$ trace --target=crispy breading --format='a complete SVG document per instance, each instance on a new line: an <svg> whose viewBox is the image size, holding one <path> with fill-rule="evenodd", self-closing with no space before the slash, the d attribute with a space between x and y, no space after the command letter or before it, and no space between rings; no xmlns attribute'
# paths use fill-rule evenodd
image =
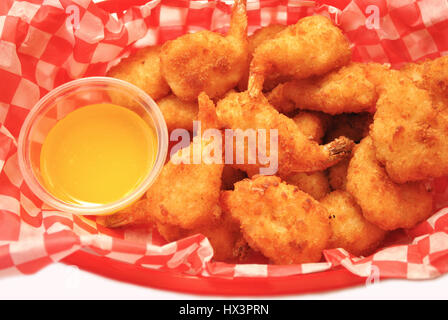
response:
<svg viewBox="0 0 448 320"><path fill-rule="evenodd" d="M107 75L116 78L132 83L147 93L152 99L157 100L169 94L170 89L161 72L160 61L160 56L161 46L152 46L146 48L140 49L134 54L129 57L124 59L116 66L110 69ZM111 97L113 102L119 105L128 106L133 103L131 99L122 94L111 92Z"/></svg>
<svg viewBox="0 0 448 320"><path fill-rule="evenodd" d="M370 222L385 230L392 230L400 228L411 228L431 215L432 211L432 194L424 182L410 182L402 184L397 184L391 180L375 156L375 151L370 135L362 140L360 144L355 147L353 156L348 167L347 178L347 190L355 199L362 209L364 217Z"/></svg>
<svg viewBox="0 0 448 320"><path fill-rule="evenodd" d="M220 122L225 128L240 129L240 130L253 129L253 130L262 129L266 130L266 149L269 151L271 147L270 142L270 128L278 131L278 175L285 177L293 172L311 172L325 169L333 165L342 159L348 156L353 145L352 141L344 137L336 140L326 145L319 145L315 142L308 139L299 129L293 120L275 110L263 95L256 97L250 97L247 92L241 93L231 93L218 102L216 111ZM235 164L235 166L249 173L255 171L259 168L268 166L259 162L255 164L249 164L246 160L244 164ZM247 142L244 150L237 150L247 155Z"/></svg>
<svg viewBox="0 0 448 320"><path fill-rule="evenodd" d="M385 165L386 170L391 179L398 183L440 177L448 174L448 140L446 136L448 129L448 106L434 97L429 91L419 88L407 77L398 71L391 71L379 87L380 95L370 133L373 139L377 157L380 162Z"/></svg>
<svg viewBox="0 0 448 320"><path fill-rule="evenodd" d="M251 247L259 251L273 262L277 264L286 264L316 262L321 259L322 251L327 245L331 232L328 217L328 213L322 205L311 197L294 186L284 183L276 176L254 176L252 180L246 179L235 184L235 190L222 192L221 204L232 216L240 221L242 233Z"/></svg>
<svg viewBox="0 0 448 320"><path fill-rule="evenodd" d="M161 54L162 72L171 89L176 96L186 101L195 101L200 92L204 91L210 98L219 97L237 85L244 73L247 65L248 44L247 39L247 29L246 0L237 0L234 5L229 33L225 37L217 33L206 30L184 35L167 42L163 45Z"/></svg>
<svg viewBox="0 0 448 320"><path fill-rule="evenodd" d="M341 161L328 169L328 176L330 187L334 190L346 190L347 175L347 171L350 160L349 158Z"/></svg>
<svg viewBox="0 0 448 320"><path fill-rule="evenodd" d="M367 78L365 72L366 68L374 68L373 64L366 64L353 62L348 65L327 74L323 76L287 82L276 87L268 96L270 103L278 110L286 113L298 108L301 109L321 111L332 115L344 113L357 113L371 110L374 107L378 97L374 86Z"/></svg>
<svg viewBox="0 0 448 320"><path fill-rule="evenodd" d="M307 17L301 19L294 25L289 26L284 30L280 32L272 39L265 41L258 46L255 50L251 64L248 89L252 97L261 93L265 76L272 73L286 76L290 76L296 79L304 79L312 76L321 75L347 64L350 60L351 54L350 46L348 41L339 29L326 17L316 15Z"/></svg>
<svg viewBox="0 0 448 320"><path fill-rule="evenodd" d="M342 248L354 255L359 256L365 256L371 254L381 243L387 232L381 229L375 225L369 222L363 217L361 209L352 196L348 193L344 191L334 191L319 201L328 211L332 234L329 241L328 248Z"/></svg>
<svg viewBox="0 0 448 320"><path fill-rule="evenodd" d="M272 39L276 34L283 30L287 27L286 25L276 24L271 24L256 30L252 35L248 37L248 59L246 71L244 75L241 79L238 85L239 90L243 91L247 90L249 74L250 63L252 59L254 51L260 44L266 40ZM267 75L264 85L264 90L272 90L278 83L288 80L281 76L275 75Z"/></svg>
<svg viewBox="0 0 448 320"><path fill-rule="evenodd" d="M207 237L214 251L213 259L217 261L236 262L243 260L249 248L240 231L240 225L238 221L234 219L224 211L220 218L206 225L191 229L183 229L166 223L160 222L157 223L157 229L162 236L169 242L178 240L196 234L202 234Z"/></svg>
<svg viewBox="0 0 448 320"><path fill-rule="evenodd" d="M163 115L169 132L176 129L181 128L191 131L193 130L193 121L198 119L198 106L197 102L190 102L181 100L177 97L175 95L171 94L157 101L157 103Z"/></svg>
<svg viewBox="0 0 448 320"><path fill-rule="evenodd" d="M330 121L330 117L324 113L308 111L301 111L292 118L298 127L301 132L309 139L314 141L320 144L326 132L328 125Z"/></svg>
<svg viewBox="0 0 448 320"><path fill-rule="evenodd" d="M417 63L409 63L403 66L399 71L407 76L420 88L428 90L435 98L444 101L444 103L448 103L448 56L444 56L433 60L427 60Z"/></svg>
<svg viewBox="0 0 448 320"><path fill-rule="evenodd" d="M315 171L317 172L303 173L294 173L290 175L285 178L285 182L289 184L297 186L299 189L312 196L314 199L319 200L325 196L330 192L330 187L328 179L326 175L323 171Z"/></svg>

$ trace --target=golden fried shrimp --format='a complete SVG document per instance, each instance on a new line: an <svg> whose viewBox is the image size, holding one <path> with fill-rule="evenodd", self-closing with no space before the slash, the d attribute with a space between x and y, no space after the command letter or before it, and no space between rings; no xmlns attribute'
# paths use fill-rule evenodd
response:
<svg viewBox="0 0 448 320"><path fill-rule="evenodd" d="M408 77L419 87L423 87L424 79L423 80L424 69L425 65L422 63L406 63L399 71Z"/></svg>
<svg viewBox="0 0 448 320"><path fill-rule="evenodd" d="M219 195L221 188L221 178L224 164L207 164L203 162L194 165L193 156L193 142L189 146L178 151L163 168L159 176L146 193L146 210L129 212L123 211L106 217L105 224L110 227L116 227L132 223L145 223L145 221L154 221L185 229L192 229L211 222L220 217ZM201 94L198 99L199 103L199 118L204 128L216 127L217 122L214 104L205 94ZM185 158L185 154L191 163L179 162L177 160ZM203 147L207 145L208 141L199 141Z"/></svg>
<svg viewBox="0 0 448 320"><path fill-rule="evenodd" d="M266 40L272 39L276 34L283 30L287 27L286 25L276 24L272 24L256 30L252 35L248 37L248 59L246 72L239 82L238 87L241 92L247 90L249 74L250 61L252 60L253 54L255 50L260 44ZM267 75L264 85L264 90L271 90L280 82L285 79L274 75Z"/></svg>
<svg viewBox="0 0 448 320"><path fill-rule="evenodd" d="M347 171L350 160L349 158L348 158L341 161L328 169L328 176L330 187L334 190L346 190L347 175Z"/></svg>
<svg viewBox="0 0 448 320"><path fill-rule="evenodd" d="M163 115L169 132L175 129L182 128L192 132L193 128L193 121L197 120L198 114L198 106L197 102L193 102L183 101L174 95L172 94L157 101L157 103Z"/></svg>
<svg viewBox="0 0 448 320"><path fill-rule="evenodd" d="M365 256L371 254L381 243L387 232L381 229L375 225L367 221L362 214L362 210L350 194L344 191L334 191L319 201L328 211L332 233L327 248L342 248L354 255L359 256Z"/></svg>
<svg viewBox="0 0 448 320"><path fill-rule="evenodd" d="M420 88L428 90L436 99L440 99L447 103L448 95L448 56L444 56L433 60L427 60L423 62L407 64L400 69L400 71L407 76Z"/></svg>
<svg viewBox="0 0 448 320"><path fill-rule="evenodd" d="M313 76L321 75L347 64L350 60L351 54L349 42L342 33L328 18L316 15L307 17L301 19L294 25L289 26L284 30L280 32L272 39L263 42L256 48L253 57L250 67L249 83L248 88L250 95L254 96L259 94L262 90L265 77L269 74L278 74L284 76L289 76L296 79L304 79Z"/></svg>
<svg viewBox="0 0 448 320"><path fill-rule="evenodd" d="M448 56L444 56L433 60L428 61L424 64L425 68L423 74L424 83L424 87L430 91L438 99L442 99L446 105L448 102Z"/></svg>
<svg viewBox="0 0 448 320"><path fill-rule="evenodd" d="M153 99L157 100L169 94L170 89L162 75L160 64L160 56L161 46L151 46L151 47L140 49L133 55L123 60L116 66L110 69L107 75L116 78L130 82L143 90ZM123 94L118 95L111 92L111 97L114 103L125 106L132 104L132 100L125 98Z"/></svg>
<svg viewBox="0 0 448 320"><path fill-rule="evenodd" d="M186 34L163 45L161 54L162 72L173 93L181 99L187 101L195 101L200 92L204 91L210 98L219 97L237 85L244 74L247 66L247 55L248 51L247 32L246 0L237 0L234 4L229 32L225 37L217 33L209 31L202 31L190 34Z"/></svg>
<svg viewBox="0 0 448 320"><path fill-rule="evenodd" d="M234 188L234 183L235 183L246 178L247 178L247 174L245 172L235 168L229 165L225 165L223 170L222 179L222 189L225 190L233 190Z"/></svg>
<svg viewBox="0 0 448 320"><path fill-rule="evenodd" d="M241 228L243 235L251 247L260 252L276 264L286 264L316 262L321 259L322 251L327 245L331 232L328 218L328 213L322 205L311 197L294 186L288 185L275 176L254 176L252 180L246 179L236 183L234 191L226 191L222 193L221 201L223 209L228 212L241 223Z"/></svg>
<svg viewBox="0 0 448 320"><path fill-rule="evenodd" d="M266 131L266 149L271 151L270 138L270 129L278 130L278 175L285 177L293 172L309 172L323 170L335 164L342 159L348 156L353 146L353 142L347 138L343 137L325 145L319 145L315 142L308 139L299 129L294 121L286 116L281 114L271 106L263 95L256 97L250 97L247 92L240 93L231 93L223 99L218 102L216 111L221 125L226 128L245 130L250 129L254 130L263 129ZM249 165L247 161L243 164L235 164L236 167L247 172L252 172L256 169L269 166L268 165L259 163ZM247 155L247 150L236 150L238 152L243 152ZM272 150L276 147L272 145ZM245 148L247 149L247 142Z"/></svg>
<svg viewBox="0 0 448 320"><path fill-rule="evenodd" d="M176 241L183 238L197 234L202 234L207 237L214 251L213 258L216 261L227 261L227 262L243 260L249 248L240 231L240 225L238 221L234 219L227 213L223 212L222 216L209 224L197 228L189 229L184 229L164 223L157 223L157 229L164 239L169 242Z"/></svg>
<svg viewBox="0 0 448 320"><path fill-rule="evenodd" d="M323 113L308 111L301 111L292 118L298 127L301 132L310 140L314 141L320 144L325 134L329 121L329 117Z"/></svg>
<svg viewBox="0 0 448 320"><path fill-rule="evenodd" d="M319 200L325 196L330 192L330 188L328 179L326 175L323 171L315 171L317 172L305 173L294 173L285 178L285 182L289 184L297 186L299 189L313 197L314 199Z"/></svg>
<svg viewBox="0 0 448 320"><path fill-rule="evenodd" d="M282 112L289 112L297 108L324 112L328 114L357 113L367 111L374 107L378 97L374 85L366 78L365 68L374 68L373 64L367 64L352 62L352 63L337 70L317 78L312 78L287 82L278 86L269 94L268 98L271 104L278 110Z"/></svg>
<svg viewBox="0 0 448 320"><path fill-rule="evenodd" d="M379 87L380 93L373 124L371 126L370 135L372 136L378 160L384 165L388 174L393 181L400 183L444 176L448 174L448 140L446 136L448 129L448 113L447 106L427 91L419 88L407 77L398 71L390 71L386 81Z"/></svg>
<svg viewBox="0 0 448 320"><path fill-rule="evenodd" d="M398 184L392 181L378 161L375 156L375 151L370 135L362 140L360 144L355 147L354 153L349 165L347 175L347 190L355 199L362 209L364 217L370 222L385 230L392 230L400 228L411 228L431 215L432 211L432 194L425 185L425 182L410 182L402 184Z"/></svg>
<svg viewBox="0 0 448 320"><path fill-rule="evenodd" d="M370 125L373 121L373 115L369 113L360 113L358 114L343 114L334 116L329 124L329 128L325 136L325 141L332 141L340 136L344 136L352 140L357 143L369 134Z"/></svg>

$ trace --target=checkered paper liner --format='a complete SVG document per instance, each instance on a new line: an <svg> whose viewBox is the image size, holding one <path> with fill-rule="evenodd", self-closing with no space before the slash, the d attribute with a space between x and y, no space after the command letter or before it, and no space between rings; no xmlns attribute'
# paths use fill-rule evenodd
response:
<svg viewBox="0 0 448 320"><path fill-rule="evenodd" d="M448 206L448 178L434 180L435 198L435 214L386 247L367 257L355 257L340 249L325 250L325 262L285 266L262 264L229 264L212 261L213 251L207 239L200 234L167 244L156 231L150 232L141 228L109 229L96 224L94 220L56 211L46 206L33 194L25 183L18 168L17 153L17 139L23 120L39 98L55 87L68 81L85 76L104 75L108 69L137 48L163 42L189 32L205 29L223 32L228 28L231 2L218 1L156 0L141 6L135 6L116 16L106 13L90 0L27 0L23 1L1 0L0 5L0 259L0 275L32 273L81 249L134 265L180 273L210 277L278 277L330 270L341 266L360 276L369 277L374 269L383 277L426 279L436 277L448 271ZM249 33L271 23L293 24L301 17L316 14L326 15L341 27L353 45L353 58L358 61L387 62L397 67L406 62L448 54L448 3L444 0L421 0L371 1L376 5L373 9L367 1L329 1L325 4L311 1L285 0L248 0ZM65 22L74 5L79 11L79 28ZM373 28L365 23L377 9L380 14L379 29Z"/></svg>

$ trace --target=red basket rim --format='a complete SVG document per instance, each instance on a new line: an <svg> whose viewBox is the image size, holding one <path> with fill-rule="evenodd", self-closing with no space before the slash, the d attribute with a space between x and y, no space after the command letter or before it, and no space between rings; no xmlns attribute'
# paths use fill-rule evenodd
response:
<svg viewBox="0 0 448 320"><path fill-rule="evenodd" d="M366 279L358 276L341 267L332 270L315 273L279 277L261 278L240 277L236 278L222 278L188 275L166 271L150 269L125 263L102 256L94 255L80 250L61 260L68 265L75 265L83 270L116 280L148 287L193 294L223 296L266 296L313 293L327 291L355 286L365 283Z"/></svg>

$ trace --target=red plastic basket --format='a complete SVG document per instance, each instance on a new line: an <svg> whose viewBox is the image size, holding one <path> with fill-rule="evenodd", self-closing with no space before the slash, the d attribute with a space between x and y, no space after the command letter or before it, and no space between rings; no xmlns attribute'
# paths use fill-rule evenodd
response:
<svg viewBox="0 0 448 320"><path fill-rule="evenodd" d="M154 288L166 289L189 293L200 294L227 295L268 295L291 294L319 292L359 285L365 282L365 278L359 277L343 268L324 272L273 278L246 278L224 279L199 276L191 276L164 271L153 270L125 263L105 257L93 255L80 250L62 260L64 264L77 265L80 269L113 279ZM98 3L99 7L108 12L113 13L121 12L134 5L142 5L148 0L130 0L126 1L114 0L107 0ZM334 5L342 10L349 1L335 1Z"/></svg>
<svg viewBox="0 0 448 320"><path fill-rule="evenodd" d="M185 273L185 265L202 263L196 254L177 269L164 268L159 270L143 266L146 260L139 259L138 263L120 261L104 255L123 253L141 255L145 250L141 243L131 243L116 235L119 231L92 228L78 217L53 215L28 216L26 208L19 212L14 212L16 202L11 201L12 205L0 215L0 227L7 231L4 237L9 237L7 244L0 243L0 270L27 273L32 273L55 261L77 266L81 269L114 279L144 286L198 294L243 296L293 294L319 292L369 283L373 279L369 276L372 265L380 270L381 280L389 278L418 279L429 279L448 272L448 210L444 209L430 219L407 233L414 241L399 244L382 250L373 256L358 260L337 249L326 252L328 269L303 269L278 273L280 266L269 266L261 277L258 273L245 273L226 277L205 271L192 275ZM448 51L446 37L436 35L441 33L448 34L448 5L441 19L430 19L428 12L433 10L432 3L439 0L425 0L409 1L409 8L402 0L398 9L392 6L388 7L385 0L375 2L377 6L389 9L385 21L395 20L394 26L388 25L394 39L385 39L359 25L359 14L356 21L357 10L364 12L369 3L359 0L341 23L355 46L353 58L357 60L384 62L384 58L396 67L401 63L427 57L435 57ZM21 108L15 107L12 113L15 117L0 128L0 135L7 143L0 144L5 150L0 149L0 161L14 152L14 148L8 151L12 139L3 130L8 127L18 131ZM98 7L110 13L121 13L132 6L145 4L149 0L106 0L98 3ZM6 196L19 202L17 198L23 194L38 202L25 186L11 185L8 174L3 174ZM81 242L80 237L73 229L75 225L87 234L100 234L110 238L109 247L98 243ZM443 180L435 183L438 194L437 209L447 206L448 180ZM36 235L37 241L27 241L31 248L20 246L22 232L21 220L31 234ZM355 1L345 0L315 1L318 5L325 4L342 10ZM108 61L89 65L88 73L105 72ZM297 0L263 0L264 4L273 2L284 8ZM186 246L199 243L203 237L193 239L183 239L179 251ZM139 19L140 12L129 10L126 20ZM26 71L33 75L34 66L21 56L24 63L28 63ZM169 37L182 33L186 30L169 29ZM11 32L8 42L20 41L20 37ZM62 228L50 234L49 229L57 222ZM163 0L175 6L185 0ZM13 79L29 75L17 74L6 74ZM82 43L88 52L94 51L89 44ZM193 13L196 23L200 18L200 13ZM60 81L66 80L67 74L61 73ZM301 12L294 8L292 17ZM111 48L106 42L101 48ZM36 85L27 79L26 85ZM167 40L166 33L159 40ZM297 19L291 19L287 23L294 23ZM166 254L158 258L171 258ZM330 15L336 10L327 10ZM158 21L149 21L157 25ZM38 232L34 228L42 227ZM431 42L434 37L437 43ZM159 264L149 262L153 266ZM89 16L95 22L95 17ZM7 223L16 228L10 228Z"/></svg>
<svg viewBox="0 0 448 320"><path fill-rule="evenodd" d="M66 264L78 266L80 269L113 279L144 286L155 288L165 289L188 293L212 295L237 296L265 296L287 294L300 294L318 292L350 287L366 283L366 278L360 277L341 267L335 270L300 275L271 278L255 278L243 277L231 279L227 279L198 276L192 276L166 271L153 270L125 263L105 257L93 255L81 250L79 250L61 261Z"/></svg>

